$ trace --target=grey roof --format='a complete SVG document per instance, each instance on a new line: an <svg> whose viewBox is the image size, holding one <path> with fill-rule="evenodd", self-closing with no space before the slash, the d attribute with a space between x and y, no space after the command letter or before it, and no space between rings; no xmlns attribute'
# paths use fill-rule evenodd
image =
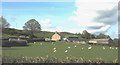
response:
<svg viewBox="0 0 120 65"><path fill-rule="evenodd" d="M75 37L69 37L68 40L71 41L84 41L84 39L83 38Z"/></svg>

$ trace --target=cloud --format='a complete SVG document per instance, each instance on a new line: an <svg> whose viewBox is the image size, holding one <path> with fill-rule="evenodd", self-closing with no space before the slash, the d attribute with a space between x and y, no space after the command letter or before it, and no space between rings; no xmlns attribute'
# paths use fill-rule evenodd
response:
<svg viewBox="0 0 120 65"><path fill-rule="evenodd" d="M118 1L119 0L97 0L99 1L93 0L90 1L86 0L76 0L75 3L76 9L73 13L76 15L70 16L69 20L73 22L78 22L76 23L80 24L80 27L83 28L89 32L94 33L104 33L108 31L115 22L117 22L117 9L113 7L117 6L116 5Z"/></svg>
<svg viewBox="0 0 120 65"><path fill-rule="evenodd" d="M99 29L89 29L87 30L91 32L89 33L98 33L96 34L101 33L106 33L111 27L111 25L106 25L104 26Z"/></svg>
<svg viewBox="0 0 120 65"><path fill-rule="evenodd" d="M57 26L53 25L51 19L49 18L45 18L47 19L40 20L39 22L41 25L42 31L48 31L55 32L56 31L60 32L64 29L63 28L62 26Z"/></svg>
<svg viewBox="0 0 120 65"><path fill-rule="evenodd" d="M118 21L118 17L117 10L118 12L117 7L115 7L110 10L104 11L100 11L98 12L99 16L98 15L96 19L95 17L95 21L100 22L102 22L106 24L112 25L117 23Z"/></svg>

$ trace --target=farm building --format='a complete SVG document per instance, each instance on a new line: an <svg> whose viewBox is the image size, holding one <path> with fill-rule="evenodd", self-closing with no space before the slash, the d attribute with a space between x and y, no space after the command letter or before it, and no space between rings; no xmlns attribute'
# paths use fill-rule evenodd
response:
<svg viewBox="0 0 120 65"><path fill-rule="evenodd" d="M85 39L77 37L71 37L67 38L67 41L70 42L75 42L85 44L85 42L86 44Z"/></svg>
<svg viewBox="0 0 120 65"><path fill-rule="evenodd" d="M61 34L57 32L54 32L56 33L52 35L51 40L54 41L59 41L63 39L61 38L63 38Z"/></svg>
<svg viewBox="0 0 120 65"><path fill-rule="evenodd" d="M20 40L17 36L11 36L11 38L10 36L8 40L10 41L13 40L17 40L15 41Z"/></svg>
<svg viewBox="0 0 120 65"><path fill-rule="evenodd" d="M113 41L110 39L92 39L88 41L88 43L93 44L109 44Z"/></svg>
<svg viewBox="0 0 120 65"><path fill-rule="evenodd" d="M29 35L23 34L19 35L20 38L29 38Z"/></svg>
<svg viewBox="0 0 120 65"><path fill-rule="evenodd" d="M67 41L72 42L79 41L78 37L69 37L68 36Z"/></svg>

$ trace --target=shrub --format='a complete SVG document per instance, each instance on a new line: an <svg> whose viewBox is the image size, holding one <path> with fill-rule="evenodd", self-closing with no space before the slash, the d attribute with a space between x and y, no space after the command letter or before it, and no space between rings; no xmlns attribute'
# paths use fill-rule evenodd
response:
<svg viewBox="0 0 120 65"><path fill-rule="evenodd" d="M41 37L42 38L37 38L29 39L26 41L31 42L38 42L45 41L45 39Z"/></svg>
<svg viewBox="0 0 120 65"><path fill-rule="evenodd" d="M6 40L2 40L2 46L5 47L18 46L27 46L27 41L23 40L10 40L12 41Z"/></svg>

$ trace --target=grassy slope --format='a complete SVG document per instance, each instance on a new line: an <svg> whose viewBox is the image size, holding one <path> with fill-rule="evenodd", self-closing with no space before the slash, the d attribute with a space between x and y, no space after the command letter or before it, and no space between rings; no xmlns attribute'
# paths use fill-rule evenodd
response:
<svg viewBox="0 0 120 65"><path fill-rule="evenodd" d="M24 30L20 30L8 28L9 29L5 29L1 32L3 32L2 35L3 38L8 38L10 36L15 36L19 34L27 34ZM44 37L47 38L45 37L50 37L55 33L53 32L46 31L42 31L40 32L34 32L34 35L37 37ZM61 36L62 35L66 37L73 36L77 36L77 34L74 34L66 32L61 32Z"/></svg>
<svg viewBox="0 0 120 65"><path fill-rule="evenodd" d="M54 32L42 31L43 32L38 32L34 34L35 36L40 37L46 37L44 38L49 37L53 37L51 36L55 33ZM61 35L65 37L76 36L78 36L78 34L74 34L66 32L60 32Z"/></svg>
<svg viewBox="0 0 120 65"><path fill-rule="evenodd" d="M32 46L22 47L17 47L7 48L3 48L3 57L4 55L13 56L21 56L36 57L46 57L47 55L51 57L52 56L62 59L67 58L65 57L75 58L73 57L79 58L81 57L85 59L85 60L92 59L90 60L95 60L96 58L100 58L100 57L105 61L112 61L116 59L117 59L118 55L116 54L118 54L118 50L116 49L109 49L109 47L107 46L104 47L107 49L103 50L103 46L92 46L92 49L90 50L86 49L90 46L88 45L84 45L78 44L76 48L73 46L77 44L62 42L54 42L57 44L53 45L55 44L52 44L52 42L40 42L35 44L31 43L30 45ZM57 52L55 53L53 53L53 48L55 47L57 48ZM68 53L63 52L67 49L68 49L68 52ZM40 43L43 43L43 45L40 45ZM68 47L69 46L71 47L69 50ZM83 50L80 48L84 48Z"/></svg>

